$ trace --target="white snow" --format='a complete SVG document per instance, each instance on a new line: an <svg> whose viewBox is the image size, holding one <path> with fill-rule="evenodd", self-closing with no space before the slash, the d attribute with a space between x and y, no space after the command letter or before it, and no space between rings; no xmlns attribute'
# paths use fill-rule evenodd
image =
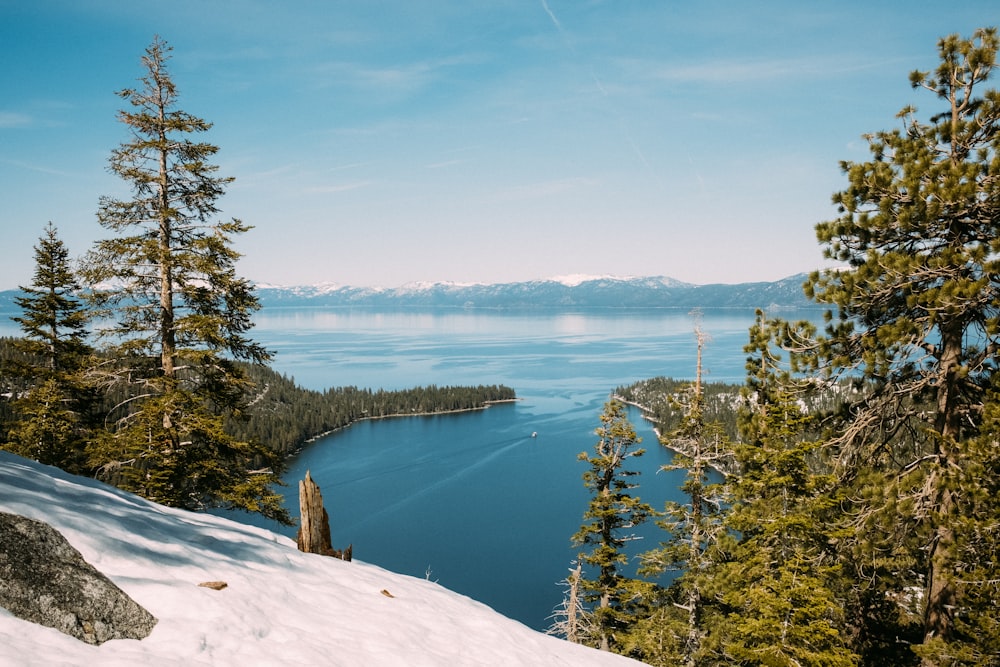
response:
<svg viewBox="0 0 1000 667"><path fill-rule="evenodd" d="M474 287L487 286L483 283L471 282L439 281L411 281L388 291L398 294L407 294L427 292L437 289L452 290Z"/></svg>
<svg viewBox="0 0 1000 667"><path fill-rule="evenodd" d="M562 284L568 287L575 287L585 282L601 280L620 281L626 281L634 279L628 276L617 276L605 274L601 275L579 274L567 274L549 278L548 280Z"/></svg>
<svg viewBox="0 0 1000 667"><path fill-rule="evenodd" d="M362 287L331 282L323 282L305 285L282 285L267 283L255 283L255 288L264 289L284 290L302 296L316 296L344 290L357 290L374 293L394 293L400 295L425 292L437 289L453 290L476 287L489 288L528 285L550 282L559 283L567 287L577 287L586 282L599 281L645 283L651 285L656 284L666 287L692 287L696 285L665 276L649 276L643 277L606 274L593 274L575 273L524 282L504 282L498 283L442 281L414 281L392 288L377 286Z"/></svg>
<svg viewBox="0 0 1000 667"><path fill-rule="evenodd" d="M52 524L93 565L160 620L146 640L114 640L93 647L52 629L21 620L0 607L0 665L13 666L239 665L408 666L620 665L639 664L622 657L575 645L535 631L483 605L426 580L396 574L362 562L349 562L298 552L292 539L215 516L163 507L89 479L79 477L0 451L0 509ZM225 581L229 586L219 591L197 586L205 581Z"/></svg>
<svg viewBox="0 0 1000 667"><path fill-rule="evenodd" d="M568 287L577 287L586 282L596 281L623 282L648 285L656 285L664 287L693 287L694 285L665 276L647 276L643 277L631 276L620 276L605 274L601 275L581 274L568 274L549 278L548 281L559 283Z"/></svg>

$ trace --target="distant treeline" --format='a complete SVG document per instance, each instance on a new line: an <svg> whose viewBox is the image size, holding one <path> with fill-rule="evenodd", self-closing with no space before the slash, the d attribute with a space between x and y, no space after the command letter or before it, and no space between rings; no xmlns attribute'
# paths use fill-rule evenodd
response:
<svg viewBox="0 0 1000 667"><path fill-rule="evenodd" d="M364 419L442 413L483 408L494 402L514 400L516 396L514 389L500 385L466 387L444 386L427 386L395 391L375 390L350 386L333 388L322 392L305 389L295 384L294 380L266 366L251 364L240 364L253 383L253 388L247 397L248 407L238 418L231 416L225 422L226 431L239 440L257 442L276 452L287 455L295 452L310 439ZM29 388L29 381L4 376L0 393L0 441L4 441L8 429L15 416L9 400ZM15 348L13 338L0 337L0 361L19 359L25 362L24 354ZM121 394L112 392L105 395L105 412L112 412L112 406L122 401Z"/></svg>
<svg viewBox="0 0 1000 667"><path fill-rule="evenodd" d="M363 419L443 413L484 408L493 402L514 400L516 396L514 389L500 385L465 387L433 385L402 390L375 390L351 386L332 388L322 392L304 389L296 385L292 379L264 366L248 365L245 370L254 381L256 394L250 398L249 414L245 420L227 420L226 429L239 439L257 441L276 451L286 454L293 453L311 438L349 425Z"/></svg>
<svg viewBox="0 0 1000 667"><path fill-rule="evenodd" d="M677 429L684 414L683 404L679 402L679 395L692 385L691 381L659 376L616 388L615 395L627 402L640 407L645 417L651 421L659 432L665 434ZM740 440L737 418L741 403L745 401L741 384L717 382L707 382L702 385L704 400L704 422L719 425L728 438L735 442ZM831 413L842 404L845 393L857 391L846 380L829 387L827 391L804 394L798 399L803 410L809 414Z"/></svg>
<svg viewBox="0 0 1000 667"><path fill-rule="evenodd" d="M691 386L691 381L660 376L638 381L630 385L617 387L614 394L626 402L641 407L644 416L652 422L660 433L670 432L678 426L684 412L675 405L675 398L686 388ZM736 417L741 385L731 383L714 382L703 384L705 421L720 424L731 438L736 439Z"/></svg>

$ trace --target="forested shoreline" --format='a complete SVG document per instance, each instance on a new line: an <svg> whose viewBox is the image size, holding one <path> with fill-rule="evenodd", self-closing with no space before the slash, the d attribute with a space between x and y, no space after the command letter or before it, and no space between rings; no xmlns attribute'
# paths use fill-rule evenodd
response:
<svg viewBox="0 0 1000 667"><path fill-rule="evenodd" d="M280 374L267 366L249 366L245 369L255 385L257 394L250 398L246 419L230 417L226 422L226 429L237 438L256 441L283 455L293 454L308 442L318 437L366 419L442 414L486 408L491 403L515 400L517 395L512 388L501 385L483 385L467 387L430 385L401 390L370 389L351 386L331 388L321 392L302 388L295 384L293 379Z"/></svg>
<svg viewBox="0 0 1000 667"><path fill-rule="evenodd" d="M692 388L692 381L661 376L636 381L632 384L616 387L612 397L639 409L644 419L652 423L658 436L669 434L682 427L687 412L686 399ZM754 399L746 395L745 385L725 382L705 382L700 386L702 419L717 429L721 437L735 443L741 438L739 422L741 411L746 411ZM814 392L802 393L797 399L804 415L816 416L834 413L844 405L846 396L855 395L859 390L846 380ZM731 455L712 462L712 467L726 475L736 471L735 460ZM683 446L683 441L670 441L671 448L683 455L689 455L688 451L676 449ZM810 435L820 438L820 431L816 430Z"/></svg>
<svg viewBox="0 0 1000 667"><path fill-rule="evenodd" d="M399 390L370 389L352 386L331 388L324 391L306 389L297 385L294 379L279 373L268 366L242 363L240 367L252 383L245 396L246 406L240 413L227 415L224 425L226 432L236 439L257 442L273 452L286 456L293 454L311 440L365 419L444 414L485 408L492 403L516 400L516 391L504 385L452 386L431 385ZM6 374L0 388L0 441L5 441L16 417L11 400L30 390L31 380ZM0 337L0 364L32 365L40 362L22 351L17 338ZM106 395L97 411L110 412L120 396Z"/></svg>

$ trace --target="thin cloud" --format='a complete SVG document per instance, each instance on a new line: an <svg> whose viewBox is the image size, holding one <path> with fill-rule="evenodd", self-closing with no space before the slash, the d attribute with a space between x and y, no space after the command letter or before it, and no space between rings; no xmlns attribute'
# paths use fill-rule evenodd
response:
<svg viewBox="0 0 1000 667"><path fill-rule="evenodd" d="M361 161L344 164L336 165L329 168L329 171L339 171L350 170L365 167L369 167L378 163L372 159L367 161Z"/></svg>
<svg viewBox="0 0 1000 667"><path fill-rule="evenodd" d="M424 165L425 169L436 169L449 167L461 164L467 164L470 160L469 156L473 156L483 147L479 144L460 147L442 152L444 156L455 156L435 162Z"/></svg>
<svg viewBox="0 0 1000 667"><path fill-rule="evenodd" d="M759 60L735 59L718 60L699 64L662 64L652 66L648 63L635 63L641 68L652 73L653 78L664 81L678 83L703 83L716 84L753 83L829 76L859 71L878 67L875 63L846 61L840 56L821 57Z"/></svg>
<svg viewBox="0 0 1000 667"><path fill-rule="evenodd" d="M0 128L6 129L13 128L27 127L34 124L34 119L29 115L21 113L0 111Z"/></svg>
<svg viewBox="0 0 1000 667"><path fill-rule="evenodd" d="M332 194L350 191L368 187L373 184L372 181L360 181L358 182L310 187L303 191L310 194Z"/></svg>
<svg viewBox="0 0 1000 667"><path fill-rule="evenodd" d="M54 176L67 177L71 177L75 175L68 172L47 167L28 163L20 161L1 159L0 163L12 166L16 168Z"/></svg>
<svg viewBox="0 0 1000 667"><path fill-rule="evenodd" d="M350 62L338 61L325 63L317 68L317 72L313 80L315 87L320 89L333 88L342 89L346 87L367 91L387 92L408 94L425 87L432 77L432 69L424 63L412 63L396 66L375 67L365 66Z"/></svg>
<svg viewBox="0 0 1000 667"><path fill-rule="evenodd" d="M548 180L514 187L498 192L495 199L499 201L516 201L532 199L538 199L574 191L591 189L601 184L596 179L584 177L574 177L570 178Z"/></svg>
<svg viewBox="0 0 1000 667"><path fill-rule="evenodd" d="M557 30L562 31L562 27L559 21L555 15L549 7L546 0L540 0L543 8L545 12L546 12L557 29Z"/></svg>
<svg viewBox="0 0 1000 667"><path fill-rule="evenodd" d="M453 68L479 65L486 61L483 55L472 53L446 57L394 64L378 67L362 66L356 63L347 61L335 61L324 63L318 67L317 78L321 87L326 87L345 84L365 89L409 92L421 89L437 80L443 71Z"/></svg>
<svg viewBox="0 0 1000 667"><path fill-rule="evenodd" d="M425 165L425 169L439 169L466 163L468 161L464 159L453 159L449 160Z"/></svg>

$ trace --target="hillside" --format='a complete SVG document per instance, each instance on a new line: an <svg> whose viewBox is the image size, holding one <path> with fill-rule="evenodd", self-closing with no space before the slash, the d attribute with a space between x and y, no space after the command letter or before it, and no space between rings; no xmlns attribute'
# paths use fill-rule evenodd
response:
<svg viewBox="0 0 1000 667"><path fill-rule="evenodd" d="M395 574L361 562L346 562L298 552L289 538L222 518L162 507L89 479L81 478L0 451L0 509L50 523L91 563L160 620L146 640L115 640L95 647L45 627L22 621L0 608L0 664L13 666L84 665L241 665L448 666L541 665L591 666L639 664L622 657L578 646L538 633L478 603L429 581ZM196 586L202 581L226 581L229 587L219 591Z"/></svg>

